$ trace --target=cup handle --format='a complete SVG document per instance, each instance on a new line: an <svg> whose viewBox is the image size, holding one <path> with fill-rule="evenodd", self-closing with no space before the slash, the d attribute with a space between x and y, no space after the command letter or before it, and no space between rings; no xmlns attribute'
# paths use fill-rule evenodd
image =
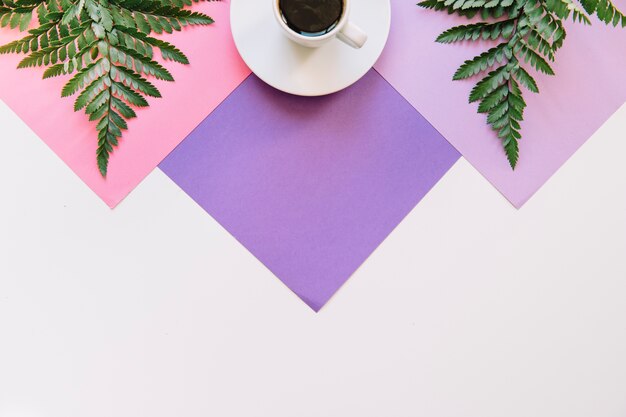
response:
<svg viewBox="0 0 626 417"><path fill-rule="evenodd" d="M348 22L341 31L337 34L337 38L353 48L358 49L362 47L366 42L368 37L366 33L362 31L359 27L350 22Z"/></svg>

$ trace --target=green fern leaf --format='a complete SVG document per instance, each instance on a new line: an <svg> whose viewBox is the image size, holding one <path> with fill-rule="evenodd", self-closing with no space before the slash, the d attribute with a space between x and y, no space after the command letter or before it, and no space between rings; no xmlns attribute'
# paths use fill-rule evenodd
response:
<svg viewBox="0 0 626 417"><path fill-rule="evenodd" d="M479 113L487 113L506 98L508 94L508 85L502 85L494 90L482 99L479 105L478 110Z"/></svg>
<svg viewBox="0 0 626 417"><path fill-rule="evenodd" d="M79 95L76 99L74 107L74 111L78 111L88 106L95 98L99 94L108 87L105 84L105 79L108 79L108 75L103 75L91 82Z"/></svg>
<svg viewBox="0 0 626 417"><path fill-rule="evenodd" d="M112 49L116 49L119 57L118 63L128 69L147 74L161 80L170 81L174 80L172 75L167 69L157 62L141 54L134 50L119 45L116 47L112 47Z"/></svg>
<svg viewBox="0 0 626 417"><path fill-rule="evenodd" d="M475 102L483 99L492 93L506 81L510 76L507 65L504 65L492 71L476 84L476 86L471 91L469 99L470 102Z"/></svg>
<svg viewBox="0 0 626 417"><path fill-rule="evenodd" d="M474 59L465 61L459 68L453 76L453 80L458 80L468 78L478 74L490 68L496 63L501 64L505 61L505 54L504 49L508 47L507 43L503 43L475 57Z"/></svg>
<svg viewBox="0 0 626 417"><path fill-rule="evenodd" d="M189 64L189 61L185 54L173 45L165 41L150 37L147 37L145 41L159 49L164 60L169 60L184 64Z"/></svg>
<svg viewBox="0 0 626 417"><path fill-rule="evenodd" d="M43 78L44 79L56 77L67 73L65 69L65 65L64 63L60 63L52 66L48 68L44 71Z"/></svg>
<svg viewBox="0 0 626 417"><path fill-rule="evenodd" d="M0 47L0 54L12 53L25 54L18 68L44 66L43 79L70 75L60 93L64 98L77 94L74 104L75 111L84 110L90 121L96 122L98 145L96 159L99 171L106 177L110 157L122 134L128 127L127 121L138 116L133 108L148 107L147 97L161 97L160 91L147 79L152 77L158 80L173 81L172 73L154 58L154 48L158 49L164 61L172 61L184 64L190 63L184 53L169 42L149 36L153 33L171 33L187 26L206 25L214 22L208 15L183 9L198 0L0 0L0 26L26 31L31 23L32 15L36 15L39 25L29 30L24 37Z"/></svg>
<svg viewBox="0 0 626 417"><path fill-rule="evenodd" d="M123 84L148 96L158 98L162 96L156 87L143 77L131 69L129 69L114 65L111 71L112 77L115 79L119 79Z"/></svg>
<svg viewBox="0 0 626 417"><path fill-rule="evenodd" d="M96 76L100 76L103 74L100 63L100 60L91 64L79 72L66 83L62 90L62 97L67 97L72 95L76 93L79 89L83 88L88 81L95 78Z"/></svg>
<svg viewBox="0 0 626 417"><path fill-rule="evenodd" d="M123 84L117 82L113 82L112 90L114 95L124 100L128 103L137 107L147 107L148 103L142 95Z"/></svg>
<svg viewBox="0 0 626 417"><path fill-rule="evenodd" d="M125 118L128 119L135 118L136 114L134 110L127 104L122 100L114 96L112 98L112 104L115 109Z"/></svg>
<svg viewBox="0 0 626 417"><path fill-rule="evenodd" d="M536 82L532 76L521 66L516 68L514 74L517 80L525 87L532 92L539 93L539 90Z"/></svg>
<svg viewBox="0 0 626 417"><path fill-rule="evenodd" d="M523 41L521 39L514 49L517 54L520 54L524 61L528 63L533 66L536 70L544 73L550 75L554 75L554 71L545 59L528 45Z"/></svg>

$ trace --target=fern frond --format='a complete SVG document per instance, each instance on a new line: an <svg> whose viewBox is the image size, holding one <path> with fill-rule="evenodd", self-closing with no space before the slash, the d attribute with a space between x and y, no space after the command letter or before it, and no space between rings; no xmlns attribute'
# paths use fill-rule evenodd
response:
<svg viewBox="0 0 626 417"><path fill-rule="evenodd" d="M97 77L102 76L104 72L102 66L102 58L81 70L66 83L62 90L62 97L66 97L70 96L74 94L85 86L89 82Z"/></svg>
<svg viewBox="0 0 626 417"><path fill-rule="evenodd" d="M513 73L516 79L525 87L532 92L539 93L539 89L537 84L533 77L522 67L520 66L515 69Z"/></svg>
<svg viewBox="0 0 626 417"><path fill-rule="evenodd" d="M170 81L174 81L173 77L169 71L159 63L140 53L138 51L118 45L110 48L115 51L114 55L117 59L113 63L126 67L127 69L134 70L139 73L143 73L161 80Z"/></svg>
<svg viewBox="0 0 626 417"><path fill-rule="evenodd" d="M138 116L133 108L148 107L147 97L161 97L159 90L147 78L168 81L174 81L171 72L154 58L154 48L160 50L163 60L187 64L189 60L182 51L166 41L149 36L153 33L172 33L188 26L213 24L213 19L205 14L183 9L202 0L0 0L0 26L26 31L35 15L40 25L29 30L24 37L0 47L0 54L13 53L25 53L17 68L44 67L43 79L68 75L61 92L62 97L77 95L74 104L74 111L84 110L90 121L96 122L98 145L96 158L99 171L106 177L110 156L128 125L127 121Z"/></svg>
<svg viewBox="0 0 626 417"><path fill-rule="evenodd" d="M551 43L547 40L538 32L534 29L530 29L527 40L529 46L533 49L547 57L550 61L554 61L555 57L555 49Z"/></svg>
<svg viewBox="0 0 626 417"><path fill-rule="evenodd" d="M12 29L19 28L20 31L25 31L28 27L32 19L34 7L33 6L15 7L7 7L7 2L2 6L0 6L0 27L9 27Z"/></svg>
<svg viewBox="0 0 626 417"><path fill-rule="evenodd" d="M514 21L510 19L491 23L480 22L473 24L457 26L447 30L437 37L436 41L442 43L450 43L467 40L476 40L481 39L485 40L489 39L494 40L500 37L507 38L511 35L514 25Z"/></svg>
<svg viewBox="0 0 626 417"><path fill-rule="evenodd" d="M505 60L505 49L509 47L507 43L502 43L497 46L490 49L475 57L474 59L465 61L459 68L453 76L453 80L459 80L471 77L485 71L497 63L502 64Z"/></svg>
<svg viewBox="0 0 626 417"><path fill-rule="evenodd" d="M508 65L503 65L498 68L490 72L481 80L475 86L470 93L469 102L475 102L485 98L499 87L510 77L510 73L508 70Z"/></svg>
<svg viewBox="0 0 626 417"><path fill-rule="evenodd" d="M123 84L148 96L157 98L161 97L160 93L157 88L146 79L144 77L130 69L123 67L114 65L111 71L113 79L118 79Z"/></svg>
<svg viewBox="0 0 626 417"><path fill-rule="evenodd" d="M134 27L140 32L147 34L154 32L159 34L165 32L170 33L181 30L182 27L196 25L207 25L214 22L212 18L202 13L189 11L178 7L165 5L161 2L156 0L117 0L116 4L119 8L113 8L112 16L117 25L128 27Z"/></svg>
<svg viewBox="0 0 626 417"><path fill-rule="evenodd" d="M65 67L66 67L65 63L60 63L50 67L45 70L43 75L43 79L52 78L62 75L68 74Z"/></svg>
<svg viewBox="0 0 626 417"><path fill-rule="evenodd" d="M522 57L525 62L529 63L532 67L541 72L550 75L554 75L554 71L545 59L537 52L524 41L520 40L514 47L514 53Z"/></svg>
<svg viewBox="0 0 626 417"><path fill-rule="evenodd" d="M607 24L611 24L614 26L621 24L621 27L626 27L626 16L615 6L611 0L580 0L580 2L585 11L590 15L596 15L599 20Z"/></svg>
<svg viewBox="0 0 626 417"><path fill-rule="evenodd" d="M594 15L606 24L626 26L626 16L609 0L578 0L582 7L572 0L424 0L417 5L427 9L470 17L480 15L483 21L453 27L440 34L436 41L442 43L451 43L463 41L499 41L497 45L464 62L453 75L453 80L462 80L477 76L481 77L470 92L469 103L478 102L478 113L487 114L487 122L500 138L511 167L515 168L519 158L519 146L521 124L526 105L520 85L535 93L539 93L539 85L523 64L547 75L555 75L549 61L554 61L557 52L562 46L567 34L562 21L571 17L576 22L590 24L589 16ZM506 19L499 18L506 15Z"/></svg>
<svg viewBox="0 0 626 417"><path fill-rule="evenodd" d="M564 5L565 10L561 15L557 14L564 19L568 18L571 12L573 21L585 24L586 25L591 25L591 21L583 8L572 0L550 0L553 1L557 1Z"/></svg>
<svg viewBox="0 0 626 417"><path fill-rule="evenodd" d="M147 107L148 103L142 95L122 83L117 82L113 82L113 93L117 96L124 100L128 103L133 105L137 107Z"/></svg>

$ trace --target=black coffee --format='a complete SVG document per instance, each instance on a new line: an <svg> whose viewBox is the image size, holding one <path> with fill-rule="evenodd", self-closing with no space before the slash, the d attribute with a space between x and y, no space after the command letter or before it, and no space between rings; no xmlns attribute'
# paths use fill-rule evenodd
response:
<svg viewBox="0 0 626 417"><path fill-rule="evenodd" d="M320 36L332 30L338 24L343 12L343 0L278 0L281 12L284 20L291 29L300 34L308 36Z"/></svg>

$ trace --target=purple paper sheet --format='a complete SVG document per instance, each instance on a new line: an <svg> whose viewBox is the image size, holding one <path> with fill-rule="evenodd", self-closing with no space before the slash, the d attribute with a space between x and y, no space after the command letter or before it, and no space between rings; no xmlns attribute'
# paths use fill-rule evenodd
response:
<svg viewBox="0 0 626 417"><path fill-rule="evenodd" d="M523 205L550 177L626 100L626 85L623 74L626 67L626 29L614 28L595 21L591 27L568 22L564 47L558 51L556 62L553 66L557 76L536 76L541 94L524 93L528 104L523 125L520 161L515 171L511 170L502 149L500 139L485 125L486 117L476 113L477 105L467 105L468 95L476 80L452 82L452 75L460 64L487 49L490 43L477 44L465 42L451 45L438 44L433 41L442 31L456 24L466 24L469 20L419 8L416 1L392 0L392 24L390 37L384 53L375 68L499 190L517 207ZM623 0L615 5L626 6Z"/></svg>
<svg viewBox="0 0 626 417"><path fill-rule="evenodd" d="M313 309L317 312L459 158L457 151L374 70L352 87L335 95L313 98L296 97L276 91L252 75L160 164L160 168Z"/></svg>

